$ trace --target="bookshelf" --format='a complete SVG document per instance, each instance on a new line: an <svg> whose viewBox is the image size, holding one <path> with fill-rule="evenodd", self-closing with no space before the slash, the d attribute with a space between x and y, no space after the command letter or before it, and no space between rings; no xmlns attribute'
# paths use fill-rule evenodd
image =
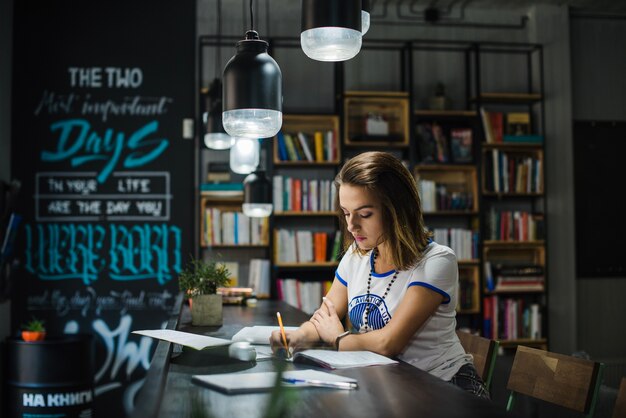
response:
<svg viewBox="0 0 626 418"><path fill-rule="evenodd" d="M312 114L285 114L282 129L273 140L272 156L273 164L272 180L274 205L272 251L272 277L275 288L274 294L277 299L283 300L309 313L313 312L320 305L322 296L328 291L337 265L335 246L339 237L334 204L335 194L333 179L342 160L342 147L340 141L340 118L336 115Z"/></svg>
<svg viewBox="0 0 626 418"><path fill-rule="evenodd" d="M502 349L512 349L521 344L547 349L548 323L547 319L549 279L547 275L546 234L545 164L544 151L545 116L543 86L542 49L540 45L528 44L499 45L479 44L475 50L475 66L480 69L483 61L505 65L507 59L526 63L525 77L510 84L510 90L503 90L476 70L470 102L475 108L481 128L481 138L479 155L482 253L482 296L483 336L499 340Z"/></svg>
<svg viewBox="0 0 626 418"><path fill-rule="evenodd" d="M478 141L479 123L476 110L467 109L446 109L442 110L418 109L413 112L413 121L415 142L413 159L416 163L413 170L420 192L424 217L427 227L434 232L436 241L452 248L457 256L459 267L459 291L457 307L457 321L460 326L476 330L481 329L481 278L480 225L479 221L481 192L479 188Z"/></svg>
<svg viewBox="0 0 626 418"><path fill-rule="evenodd" d="M250 280L258 280L259 284L256 290L257 297L262 298L270 297L270 276L269 263L258 262L267 258L270 247L269 224L268 218L249 218L243 214L241 206L243 202L243 189L242 184L227 184L201 184L200 205L200 221L202 226L200 236L200 244L203 254L224 263L233 275L234 279L232 286L237 287L244 281L247 285Z"/></svg>

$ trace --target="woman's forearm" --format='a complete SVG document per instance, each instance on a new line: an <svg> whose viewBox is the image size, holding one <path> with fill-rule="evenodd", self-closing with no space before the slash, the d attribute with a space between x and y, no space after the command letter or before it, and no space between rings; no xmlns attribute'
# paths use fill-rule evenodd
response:
<svg viewBox="0 0 626 418"><path fill-rule="evenodd" d="M315 327L310 321L306 321L300 326L300 330L304 331L305 339L306 341L314 343L320 341L320 337Z"/></svg>

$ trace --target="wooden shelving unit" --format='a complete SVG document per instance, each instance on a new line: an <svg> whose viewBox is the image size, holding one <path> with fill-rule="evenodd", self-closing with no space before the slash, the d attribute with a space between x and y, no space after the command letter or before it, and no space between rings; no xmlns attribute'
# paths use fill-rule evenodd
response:
<svg viewBox="0 0 626 418"><path fill-rule="evenodd" d="M345 146L364 147L381 147L401 148L409 146L410 132L410 124L409 101L408 93L400 92L348 91L344 93L343 106L344 111L343 118L344 125L343 142ZM368 133L367 128L367 118L381 118L388 125L388 134Z"/></svg>

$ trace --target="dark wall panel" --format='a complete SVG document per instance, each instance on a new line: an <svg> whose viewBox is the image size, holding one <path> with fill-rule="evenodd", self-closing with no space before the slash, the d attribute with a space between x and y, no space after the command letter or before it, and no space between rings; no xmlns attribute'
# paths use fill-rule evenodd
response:
<svg viewBox="0 0 626 418"><path fill-rule="evenodd" d="M626 151L626 122L587 122L579 121L574 124L575 193L576 245L577 278L626 277L626 265L623 242L626 231L626 199L621 196L626 178L623 168Z"/></svg>

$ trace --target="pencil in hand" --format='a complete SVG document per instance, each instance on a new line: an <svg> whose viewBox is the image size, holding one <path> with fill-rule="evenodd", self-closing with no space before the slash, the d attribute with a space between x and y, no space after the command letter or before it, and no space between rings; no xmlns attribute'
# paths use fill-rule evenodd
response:
<svg viewBox="0 0 626 418"><path fill-rule="evenodd" d="M291 357L290 353L283 324L282 319L280 312L276 313L280 329L280 331L282 338L283 344L285 348L286 353L286 357L289 358Z"/></svg>

